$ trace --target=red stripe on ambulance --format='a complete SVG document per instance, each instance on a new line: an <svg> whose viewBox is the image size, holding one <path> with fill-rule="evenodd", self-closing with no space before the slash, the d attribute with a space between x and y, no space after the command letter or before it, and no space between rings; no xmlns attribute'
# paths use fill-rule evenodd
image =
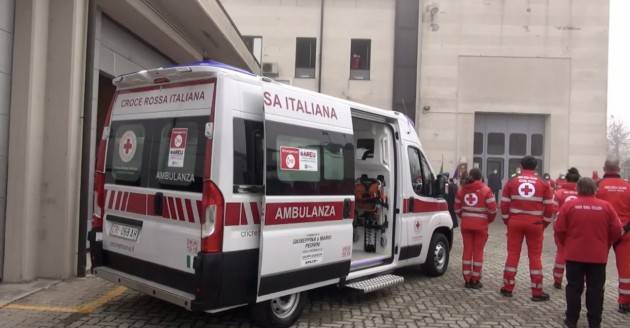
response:
<svg viewBox="0 0 630 328"><path fill-rule="evenodd" d="M410 204L409 199L403 199L403 213L409 213L411 212L416 213L429 212L448 211L448 206L445 200L434 202L430 201L426 201L413 198L413 211L410 211L409 206Z"/></svg>
<svg viewBox="0 0 630 328"><path fill-rule="evenodd" d="M339 220L343 220L343 202L327 202L299 203L274 203L266 205L265 218L265 225L287 224L311 222Z"/></svg>

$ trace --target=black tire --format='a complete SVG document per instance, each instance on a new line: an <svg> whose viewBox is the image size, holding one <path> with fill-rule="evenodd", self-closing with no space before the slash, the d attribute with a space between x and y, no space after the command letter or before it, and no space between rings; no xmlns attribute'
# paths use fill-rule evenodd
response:
<svg viewBox="0 0 630 328"><path fill-rule="evenodd" d="M253 321L258 325L265 328L287 328L294 324L301 314L307 301L307 293L305 292L293 294L252 305L250 314Z"/></svg>
<svg viewBox="0 0 630 328"><path fill-rule="evenodd" d="M437 277L443 275L447 271L450 258L450 252L448 239L443 233L435 233L432 238L427 255L427 258L425 262L422 266L422 268L426 274L432 277Z"/></svg>

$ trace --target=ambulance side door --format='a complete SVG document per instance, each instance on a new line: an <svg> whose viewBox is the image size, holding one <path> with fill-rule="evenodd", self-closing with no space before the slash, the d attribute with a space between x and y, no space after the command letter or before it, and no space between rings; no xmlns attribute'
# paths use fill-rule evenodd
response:
<svg viewBox="0 0 630 328"><path fill-rule="evenodd" d="M261 229L257 302L336 283L349 274L352 248L352 219L354 211L354 155L352 121L349 106L331 97L319 95L282 85L263 82L265 126L265 191Z"/></svg>

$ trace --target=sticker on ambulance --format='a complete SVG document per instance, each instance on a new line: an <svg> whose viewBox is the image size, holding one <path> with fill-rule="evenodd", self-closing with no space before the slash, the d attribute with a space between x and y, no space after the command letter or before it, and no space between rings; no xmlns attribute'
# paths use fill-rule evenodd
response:
<svg viewBox="0 0 630 328"><path fill-rule="evenodd" d="M135 133L131 130L126 130L123 134L119 141L119 156L122 162L126 163L130 162L133 158L135 154L137 147L137 138Z"/></svg>
<svg viewBox="0 0 630 328"><path fill-rule="evenodd" d="M280 149L280 168L283 170L308 171L318 171L318 150L292 147L286 147L282 146Z"/></svg>
<svg viewBox="0 0 630 328"><path fill-rule="evenodd" d="M171 132L170 145L169 150L168 163L168 167L182 168L184 165L185 152L187 143L188 128L174 128Z"/></svg>

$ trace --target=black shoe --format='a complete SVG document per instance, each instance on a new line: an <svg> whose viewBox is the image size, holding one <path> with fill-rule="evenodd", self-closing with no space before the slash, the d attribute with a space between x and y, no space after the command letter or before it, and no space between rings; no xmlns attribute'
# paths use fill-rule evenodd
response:
<svg viewBox="0 0 630 328"><path fill-rule="evenodd" d="M470 282L465 282L465 286L464 287L468 289L472 288L472 283Z"/></svg>
<svg viewBox="0 0 630 328"><path fill-rule="evenodd" d="M535 302L541 302L548 301L550 298L549 294L543 293L540 295L536 296L532 296L531 300Z"/></svg>
<svg viewBox="0 0 630 328"><path fill-rule="evenodd" d="M570 321L567 319L565 319L564 322L565 327L570 328L577 328L577 323L574 323Z"/></svg>
<svg viewBox="0 0 630 328"><path fill-rule="evenodd" d="M630 304L619 304L618 312L621 313L625 314L630 313Z"/></svg>
<svg viewBox="0 0 630 328"><path fill-rule="evenodd" d="M503 288L501 288L500 293L502 296L507 297L512 297L513 295L514 294L510 291L506 290Z"/></svg>
<svg viewBox="0 0 630 328"><path fill-rule="evenodd" d="M473 283L472 284L471 288L474 289L479 289L483 288L483 284L481 282L477 281Z"/></svg>
<svg viewBox="0 0 630 328"><path fill-rule="evenodd" d="M560 282L554 282L554 285L553 285L555 289L562 289L562 283Z"/></svg>

